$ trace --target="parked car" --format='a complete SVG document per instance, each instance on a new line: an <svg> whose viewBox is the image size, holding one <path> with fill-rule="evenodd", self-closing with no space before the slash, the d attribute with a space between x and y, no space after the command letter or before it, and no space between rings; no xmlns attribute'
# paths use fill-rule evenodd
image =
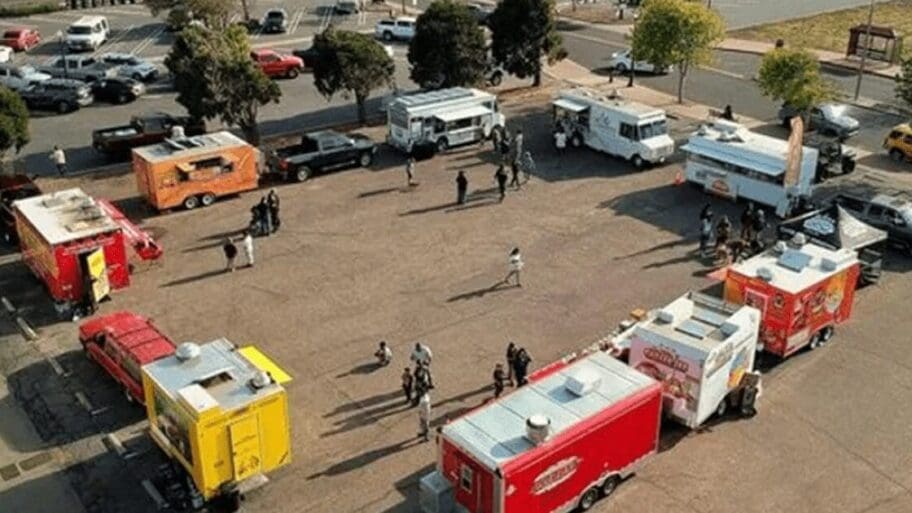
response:
<svg viewBox="0 0 912 513"><path fill-rule="evenodd" d="M286 9L277 8L269 9L265 14L261 26L261 31L264 33L283 33L287 32L288 16Z"/></svg>
<svg viewBox="0 0 912 513"><path fill-rule="evenodd" d="M12 207L14 201L43 194L39 188L27 175L21 174L10 175L0 174L0 237L6 244L15 244L18 240L15 217Z"/></svg>
<svg viewBox="0 0 912 513"><path fill-rule="evenodd" d="M100 78L117 76L118 71L117 67L111 66L92 56L68 55L55 57L46 65L39 66L37 70L47 73L53 77L62 78L76 79L90 82Z"/></svg>
<svg viewBox="0 0 912 513"><path fill-rule="evenodd" d="M833 202L841 206L862 221L887 232L889 243L905 252L908 256L912 256L912 200L898 195L880 194L869 196L858 195L847 193L840 193L833 198Z"/></svg>
<svg viewBox="0 0 912 513"><path fill-rule="evenodd" d="M4 45L11 48L16 51L27 51L39 45L41 41L40 33L37 29L24 27L19 27L6 30L3 34L0 44Z"/></svg>
<svg viewBox="0 0 912 513"><path fill-rule="evenodd" d="M294 55L280 54L274 50L264 49L258 49L251 52L251 57L254 61L266 75L272 78L281 77L292 79L296 78L304 68L304 64L302 59Z"/></svg>
<svg viewBox="0 0 912 513"><path fill-rule="evenodd" d="M315 174L355 165L366 167L370 166L377 150L376 144L369 138L360 134L346 135L330 130L324 130L304 134L300 143L275 150L270 153L267 164L269 172L282 176L289 180L303 182Z"/></svg>
<svg viewBox="0 0 912 513"><path fill-rule="evenodd" d="M489 5L477 3L469 3L468 7L470 11L476 19L480 25L486 26L490 17L494 11L494 7Z"/></svg>
<svg viewBox="0 0 912 513"><path fill-rule="evenodd" d="M415 36L416 19L412 17L396 17L398 18L381 20L375 25L375 36L386 41L399 40L409 41Z"/></svg>
<svg viewBox="0 0 912 513"><path fill-rule="evenodd" d="M14 51L11 47L5 46L0 45L0 63L6 63L10 61L14 52Z"/></svg>
<svg viewBox="0 0 912 513"><path fill-rule="evenodd" d="M14 64L5 63L0 65L0 84L16 91L20 91L26 88L31 84L45 81L53 78L48 74L36 71L34 67L27 65L18 66Z"/></svg>
<svg viewBox="0 0 912 513"><path fill-rule="evenodd" d="M634 62L629 49L613 53L608 61L608 67L620 73L626 73L634 66L636 72L659 74L666 74L672 71L672 67L662 68L657 68L655 65L644 60L638 60Z"/></svg>
<svg viewBox="0 0 912 513"><path fill-rule="evenodd" d="M175 343L160 331L149 319L128 311L119 311L111 314L95 318L85 322L79 327L79 341L88 358L95 361L123 388L126 400L144 405L145 400L140 369L144 365L169 356L175 352Z"/></svg>
<svg viewBox="0 0 912 513"><path fill-rule="evenodd" d="M892 129L885 139L883 145L892 159L897 162L901 162L905 160L912 160L912 124L908 123L898 125Z"/></svg>
<svg viewBox="0 0 912 513"><path fill-rule="evenodd" d="M860 128L858 120L846 114L848 107L842 104L828 103L810 109L806 118L809 123L808 129L814 129L826 135L831 135L844 140L857 134ZM778 118L786 128L790 127L790 122L793 117L803 114L801 112L785 103L778 112Z"/></svg>
<svg viewBox="0 0 912 513"><path fill-rule="evenodd" d="M190 117L176 116L165 113L150 113L135 116L130 120L129 124L96 130L92 133L93 149L113 157L125 157L129 158L131 150L136 147L159 143L171 136L175 126L182 126L185 136L193 136L202 134L206 132L205 124L201 122L194 122Z"/></svg>
<svg viewBox="0 0 912 513"><path fill-rule="evenodd" d="M159 71L158 67L151 63L130 53L105 53L99 58L103 63L113 67L117 67L117 74L122 77L128 77L143 82L153 82L157 80L159 75Z"/></svg>
<svg viewBox="0 0 912 513"><path fill-rule="evenodd" d="M356 14L360 12L359 4L355 1L349 0L340 0L334 5L333 10L335 14L343 15L347 15Z"/></svg>
<svg viewBox="0 0 912 513"><path fill-rule="evenodd" d="M91 83L91 89L96 101L104 101L118 104L122 104L134 101L140 96L145 93L145 86L140 82L131 78L119 77L111 77L97 80Z"/></svg>
<svg viewBox="0 0 912 513"><path fill-rule="evenodd" d="M53 78L45 81L33 84L19 93L30 110L48 110L55 111L61 114L77 110L82 107L90 105L94 100L90 87L83 82L73 79Z"/></svg>
<svg viewBox="0 0 912 513"><path fill-rule="evenodd" d="M108 40L110 33L110 26L106 17L102 16L84 16L67 27L65 39L67 48L72 51L95 51Z"/></svg>

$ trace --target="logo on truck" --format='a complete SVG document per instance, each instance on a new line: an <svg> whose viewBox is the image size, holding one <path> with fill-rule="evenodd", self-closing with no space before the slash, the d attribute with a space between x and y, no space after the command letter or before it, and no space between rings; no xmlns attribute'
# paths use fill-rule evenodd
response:
<svg viewBox="0 0 912 513"><path fill-rule="evenodd" d="M556 487L570 478L576 471L581 461L579 457L574 456L560 461L543 471L534 481L532 487L532 493L535 495L540 495Z"/></svg>
<svg viewBox="0 0 912 513"><path fill-rule="evenodd" d="M669 351L654 347L648 347L643 350L643 355L648 359L654 361L681 372L686 373L689 368L689 364L675 355L675 354Z"/></svg>

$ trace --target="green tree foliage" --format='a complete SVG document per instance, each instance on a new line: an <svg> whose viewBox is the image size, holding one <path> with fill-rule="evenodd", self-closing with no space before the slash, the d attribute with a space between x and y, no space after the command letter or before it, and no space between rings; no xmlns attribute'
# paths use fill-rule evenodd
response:
<svg viewBox="0 0 912 513"><path fill-rule="evenodd" d="M188 13L188 18L199 19L212 28L222 29L227 27L230 18L238 6L238 0L145 0L145 4L155 17L162 12L170 11L174 9L180 9Z"/></svg>
<svg viewBox="0 0 912 513"><path fill-rule="evenodd" d="M661 68L677 67L678 77L678 103L683 102L684 85L688 72L693 67L712 61L712 48L723 39L725 34L724 23L718 14L701 3L684 0L647 0L642 9L635 28L632 39L633 54L637 60L645 60Z"/></svg>
<svg viewBox="0 0 912 513"><path fill-rule="evenodd" d="M562 39L556 29L556 12L554 0L503 0L489 18L489 25L493 33L492 48L493 57L508 72L520 78L533 77L533 85L540 85L541 81L542 59L551 64L566 57L567 53L562 44Z"/></svg>
<svg viewBox="0 0 912 513"><path fill-rule="evenodd" d="M10 148L17 152L30 141L29 128L29 113L24 102L17 93L6 87L0 85L0 158L5 157Z"/></svg>
<svg viewBox="0 0 912 513"><path fill-rule="evenodd" d="M912 57L903 61L901 66L900 73L897 74L895 90L897 97L905 102L912 108Z"/></svg>
<svg viewBox="0 0 912 513"><path fill-rule="evenodd" d="M758 74L758 84L763 94L775 100L788 104L799 111L805 111L833 97L835 92L834 87L821 77L819 63L816 57L807 50L787 47L776 49L764 55Z"/></svg>
<svg viewBox="0 0 912 513"><path fill-rule="evenodd" d="M374 89L392 86L394 71L394 62L386 53L383 47L371 35L331 28L316 36L313 43L319 57L315 63L313 71L315 86L324 97L330 99L337 93L354 95L357 104L359 120L363 125L366 121L366 101Z"/></svg>
<svg viewBox="0 0 912 513"><path fill-rule="evenodd" d="M240 127L248 141L255 145L259 143L257 119L259 107L279 100L281 92L277 84L264 75L250 57L250 46L246 31L243 27L233 26L223 30L213 30L202 27L189 27L180 33L164 63L171 73L178 96L177 101L187 109L189 115L197 119L212 119L218 117L226 124Z"/></svg>
<svg viewBox="0 0 912 513"><path fill-rule="evenodd" d="M411 40L407 57L412 66L411 77L414 82L427 88L463 86L475 85L483 80L487 61L487 53L483 31L466 5L452 0L437 0L422 14L418 17L415 37Z"/></svg>

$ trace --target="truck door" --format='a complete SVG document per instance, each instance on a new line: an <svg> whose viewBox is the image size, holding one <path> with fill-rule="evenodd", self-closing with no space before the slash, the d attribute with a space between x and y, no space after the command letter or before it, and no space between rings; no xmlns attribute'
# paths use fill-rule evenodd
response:
<svg viewBox="0 0 912 513"><path fill-rule="evenodd" d="M258 424L258 416L250 415L229 425L229 442L234 480L239 481L256 474L260 472L261 466L261 453Z"/></svg>
<svg viewBox="0 0 912 513"><path fill-rule="evenodd" d="M458 472L458 483L456 491L456 501L473 513L493 513L493 483L491 475L488 471L474 464L464 460L460 460Z"/></svg>
<svg viewBox="0 0 912 513"><path fill-rule="evenodd" d="M87 289L83 292L91 298L92 303L98 303L110 294L110 285L107 273L106 260L104 255L103 248L98 248L93 251L81 254L79 258L83 260L81 267L87 279L86 283Z"/></svg>

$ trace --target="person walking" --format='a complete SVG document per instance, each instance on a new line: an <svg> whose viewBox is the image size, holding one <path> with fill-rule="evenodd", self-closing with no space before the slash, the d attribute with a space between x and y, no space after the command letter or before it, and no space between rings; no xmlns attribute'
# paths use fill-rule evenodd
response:
<svg viewBox="0 0 912 513"><path fill-rule="evenodd" d="M50 158L54 163L58 172L59 176L64 176L67 170L67 162L65 153L59 146L55 145L51 154Z"/></svg>
<svg viewBox="0 0 912 513"><path fill-rule="evenodd" d="M272 213L266 196L263 196L255 208L257 209L264 229L264 234L267 236L271 235L274 231Z"/></svg>
<svg viewBox="0 0 912 513"><path fill-rule="evenodd" d="M764 236L764 232L767 226L765 211L761 208L757 208L754 214L753 221L753 235L754 239L751 242L755 249L759 250L765 245Z"/></svg>
<svg viewBox="0 0 912 513"><path fill-rule="evenodd" d="M521 348L517 353L516 359L514 363L515 366L514 373L516 377L517 387L521 387L527 383L526 377L528 371L528 367L531 362L531 358L525 348Z"/></svg>
<svg viewBox="0 0 912 513"><path fill-rule="evenodd" d="M468 181L465 175L464 171L459 171L456 178L457 192L457 203L461 205L466 203L467 190L468 186Z"/></svg>
<svg viewBox="0 0 912 513"><path fill-rule="evenodd" d="M504 165L508 162L511 149L511 145L509 135L505 129L498 148L500 155L500 161L501 165Z"/></svg>
<svg viewBox="0 0 912 513"><path fill-rule="evenodd" d="M243 239L242 243L245 255L247 267L253 267L255 262L254 253L254 246L253 235L251 230L247 230Z"/></svg>
<svg viewBox="0 0 912 513"><path fill-rule="evenodd" d="M412 393L413 389L414 379L411 372L409 367L405 367L401 376L402 384L401 384L406 401L406 405L412 402Z"/></svg>
<svg viewBox="0 0 912 513"><path fill-rule="evenodd" d="M279 215L280 207L280 199L274 188L269 191L269 192L266 198L272 226L272 232L277 232L281 224Z"/></svg>
<svg viewBox="0 0 912 513"><path fill-rule="evenodd" d="M524 265L519 248L515 247L511 250L509 257L509 270L502 283L509 285L512 277L515 277L517 287L522 287L520 280L520 274Z"/></svg>
<svg viewBox="0 0 912 513"><path fill-rule="evenodd" d="M418 437L423 439L427 443L430 439L431 400L428 392L424 392L419 399L418 408L419 428Z"/></svg>
<svg viewBox="0 0 912 513"><path fill-rule="evenodd" d="M560 124L554 134L554 141L556 150L559 156L563 158L567 142L567 135L563 127Z"/></svg>
<svg viewBox="0 0 912 513"><path fill-rule="evenodd" d="M752 235L755 211L753 202L748 202L747 206L740 217L741 228L740 235L741 240L750 241L754 238Z"/></svg>
<svg viewBox="0 0 912 513"><path fill-rule="evenodd" d="M711 203L706 203L702 209L700 213L700 220L708 219L707 218L711 220L714 214L711 208Z"/></svg>
<svg viewBox="0 0 912 513"><path fill-rule="evenodd" d="M494 395L495 398L499 398L503 391L505 387L506 377L502 364L498 362L495 366L493 373Z"/></svg>
<svg viewBox="0 0 912 513"><path fill-rule="evenodd" d="M226 271L235 272L235 261L238 251L236 246L230 237L225 240L223 247L223 252L226 258Z"/></svg>
<svg viewBox="0 0 912 513"><path fill-rule="evenodd" d="M377 351L374 354L380 366L386 366L390 364L392 360L393 354L391 350L385 341L380 341Z"/></svg>
<svg viewBox="0 0 912 513"><path fill-rule="evenodd" d="M527 151L523 154L521 162L521 169L524 175L524 183L529 182L532 175L536 173L536 168L535 163L532 157L531 152Z"/></svg>
<svg viewBox="0 0 912 513"><path fill-rule="evenodd" d="M510 341L508 345L506 351L507 373L507 380L510 386L515 386L513 378L513 371L515 367L515 362L518 349L514 342Z"/></svg>
<svg viewBox="0 0 912 513"><path fill-rule="evenodd" d="M409 359L419 365L419 368L424 368L427 376L427 384L429 389L434 389L433 378L430 369L431 362L433 356L432 352L428 346L417 341ZM416 367L416 375L418 371Z"/></svg>
<svg viewBox="0 0 912 513"><path fill-rule="evenodd" d="M497 184L499 192L499 201L501 202L505 199L507 180L507 175L502 164L497 169L495 173L494 178Z"/></svg>
<svg viewBox="0 0 912 513"><path fill-rule="evenodd" d="M420 398L423 394L430 390L429 377L429 370L425 365L417 362L414 373L413 406L417 406Z"/></svg>
<svg viewBox="0 0 912 513"><path fill-rule="evenodd" d="M705 257L710 245L712 237L713 228L711 215L706 217L701 216L700 227L700 244L699 248L701 256Z"/></svg>
<svg viewBox="0 0 912 513"><path fill-rule="evenodd" d="M716 235L715 248L717 249L723 246L727 246L731 236L732 225L727 216L723 215L722 217L716 226Z"/></svg>
<svg viewBox="0 0 912 513"><path fill-rule="evenodd" d="M416 185L414 181L415 165L415 158L411 156L407 159L405 169L407 177L407 187L411 187Z"/></svg>

